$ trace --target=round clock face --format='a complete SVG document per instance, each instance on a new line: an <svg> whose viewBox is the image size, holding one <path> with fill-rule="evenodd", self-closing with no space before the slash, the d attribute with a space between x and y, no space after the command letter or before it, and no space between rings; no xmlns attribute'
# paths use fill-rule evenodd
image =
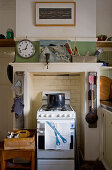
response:
<svg viewBox="0 0 112 170"><path fill-rule="evenodd" d="M19 42L18 42L17 46L17 50L19 55L24 58L28 58L33 56L35 53L35 48L32 42L28 40L23 40Z"/></svg>

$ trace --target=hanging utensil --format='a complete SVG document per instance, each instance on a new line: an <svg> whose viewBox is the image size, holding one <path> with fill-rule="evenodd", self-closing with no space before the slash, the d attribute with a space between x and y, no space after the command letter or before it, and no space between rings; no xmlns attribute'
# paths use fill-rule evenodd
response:
<svg viewBox="0 0 112 170"><path fill-rule="evenodd" d="M97 114L94 109L93 98L93 92L94 78L96 78L92 75L89 75L89 82L91 86L91 109L88 114L87 113L85 120L86 118L86 120L89 124L93 124L97 122L98 118Z"/></svg>
<svg viewBox="0 0 112 170"><path fill-rule="evenodd" d="M47 68L48 70L48 66L50 55L50 53L45 53L46 61Z"/></svg>

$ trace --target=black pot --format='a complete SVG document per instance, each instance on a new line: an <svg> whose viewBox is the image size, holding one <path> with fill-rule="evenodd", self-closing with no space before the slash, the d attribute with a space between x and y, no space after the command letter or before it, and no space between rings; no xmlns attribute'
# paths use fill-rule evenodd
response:
<svg viewBox="0 0 112 170"><path fill-rule="evenodd" d="M58 108L63 107L65 104L65 94L63 93L54 93L50 94L46 94L48 98L47 99L47 105L48 103L47 107L52 108L50 107Z"/></svg>

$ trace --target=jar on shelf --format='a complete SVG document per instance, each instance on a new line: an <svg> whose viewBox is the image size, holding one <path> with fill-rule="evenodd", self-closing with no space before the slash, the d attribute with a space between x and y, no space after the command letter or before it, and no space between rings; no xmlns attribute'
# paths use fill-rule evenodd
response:
<svg viewBox="0 0 112 170"><path fill-rule="evenodd" d="M9 39L14 39L14 33L12 29L10 28L8 28L6 34L6 38Z"/></svg>

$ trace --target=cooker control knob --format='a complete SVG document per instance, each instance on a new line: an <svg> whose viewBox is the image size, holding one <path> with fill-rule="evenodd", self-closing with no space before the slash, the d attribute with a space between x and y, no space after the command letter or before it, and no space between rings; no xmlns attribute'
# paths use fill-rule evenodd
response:
<svg viewBox="0 0 112 170"><path fill-rule="evenodd" d="M72 117L74 117L74 114L72 114Z"/></svg>
<svg viewBox="0 0 112 170"><path fill-rule="evenodd" d="M57 117L60 117L60 114L58 114Z"/></svg>
<svg viewBox="0 0 112 170"><path fill-rule="evenodd" d="M74 114L71 114L71 117L74 117Z"/></svg>
<svg viewBox="0 0 112 170"><path fill-rule="evenodd" d="M49 117L52 117L52 114L49 114Z"/></svg>
<svg viewBox="0 0 112 170"><path fill-rule="evenodd" d="M43 117L43 114L40 114L39 117Z"/></svg>
<svg viewBox="0 0 112 170"><path fill-rule="evenodd" d="M63 117L67 117L67 114L63 114L66 116Z"/></svg>
<svg viewBox="0 0 112 170"><path fill-rule="evenodd" d="M45 117L48 115L44 114L44 118Z"/></svg>
<svg viewBox="0 0 112 170"><path fill-rule="evenodd" d="M62 117L66 117L65 113L64 115L63 113Z"/></svg>
<svg viewBox="0 0 112 170"><path fill-rule="evenodd" d="M68 114L68 117L72 117L72 114Z"/></svg>

